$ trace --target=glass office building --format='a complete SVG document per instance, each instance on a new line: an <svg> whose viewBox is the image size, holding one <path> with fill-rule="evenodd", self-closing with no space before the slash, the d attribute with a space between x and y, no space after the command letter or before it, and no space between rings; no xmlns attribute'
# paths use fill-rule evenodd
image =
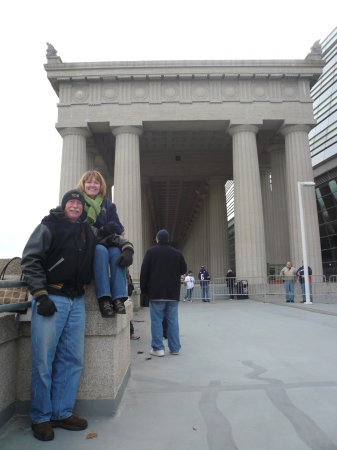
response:
<svg viewBox="0 0 337 450"><path fill-rule="evenodd" d="M322 253L323 272L327 277L337 273L337 28L335 28L321 44L322 48L322 56L326 63L320 78L313 88L311 94L313 99L314 115L317 121L316 127L312 129L309 135L313 169L316 186L316 192Z"/></svg>

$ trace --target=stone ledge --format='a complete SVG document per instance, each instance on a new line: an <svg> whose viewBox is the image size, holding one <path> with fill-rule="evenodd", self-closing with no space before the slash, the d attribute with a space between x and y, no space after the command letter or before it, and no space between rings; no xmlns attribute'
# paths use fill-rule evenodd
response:
<svg viewBox="0 0 337 450"><path fill-rule="evenodd" d="M133 313L133 306L131 301L125 301L126 315L117 315L111 319L106 319L101 317L95 295L93 284L88 289L85 297L86 309L86 319L84 365L77 397L76 410L86 415L111 415L115 414L130 375L130 323ZM2 313L0 318L0 353L7 362L0 369L0 374L3 381L3 389L0 393L0 426L6 422L14 413L25 413L29 412L30 398L31 358L30 322L17 322L14 313ZM10 345L13 351L7 350Z"/></svg>
<svg viewBox="0 0 337 450"><path fill-rule="evenodd" d="M6 342L17 339L19 336L19 327L16 321L16 319L15 314L11 313L0 313L0 345Z"/></svg>

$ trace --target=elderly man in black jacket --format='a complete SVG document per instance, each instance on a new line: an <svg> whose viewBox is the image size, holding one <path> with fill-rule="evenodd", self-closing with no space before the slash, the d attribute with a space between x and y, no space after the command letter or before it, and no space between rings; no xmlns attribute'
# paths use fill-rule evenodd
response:
<svg viewBox="0 0 337 450"><path fill-rule="evenodd" d="M33 297L32 306L31 338L32 348L31 409L30 414L34 436L39 440L48 441L54 438L53 428L59 427L75 431L85 429L88 423L85 419L75 416L72 412L80 379L83 363L85 322L84 285L91 281L94 250L96 241L89 225L83 222L84 197L78 190L71 190L64 195L61 206L51 210L34 231L24 248L22 260L22 272Z"/></svg>
<svg viewBox="0 0 337 450"><path fill-rule="evenodd" d="M181 347L179 336L178 311L178 303L180 295L180 279L181 275L186 273L187 267L185 260L181 252L169 245L169 233L163 229L158 232L156 237L157 245L148 249L144 257L141 269L140 280L141 291L147 295L150 301L151 326L152 340L152 349L150 353L155 356L165 356L165 348L163 342L163 329L162 322L165 317L167 321L167 332L168 344L171 354L178 355Z"/></svg>

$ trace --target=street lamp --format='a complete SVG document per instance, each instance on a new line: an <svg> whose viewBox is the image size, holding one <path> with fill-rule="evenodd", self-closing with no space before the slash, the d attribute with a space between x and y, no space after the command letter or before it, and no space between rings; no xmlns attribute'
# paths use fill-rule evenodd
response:
<svg viewBox="0 0 337 450"><path fill-rule="evenodd" d="M299 209L300 213L301 237L302 237L303 259L304 273L305 291L305 295L306 299L305 304L312 304L310 297L310 289L308 271L307 252L306 245L306 241L305 228L303 212L302 193L301 187L311 187L315 186L315 182L298 182Z"/></svg>

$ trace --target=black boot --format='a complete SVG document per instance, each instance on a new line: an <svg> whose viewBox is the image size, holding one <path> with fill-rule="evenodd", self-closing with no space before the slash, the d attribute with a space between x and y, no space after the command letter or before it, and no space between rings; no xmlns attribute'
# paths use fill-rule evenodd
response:
<svg viewBox="0 0 337 450"><path fill-rule="evenodd" d="M107 318L107 317L110 318L115 316L115 312L111 304L110 303L110 297L100 297L102 298L98 299L99 307L102 317Z"/></svg>
<svg viewBox="0 0 337 450"><path fill-rule="evenodd" d="M114 311L118 314L126 314L125 306L123 300L119 298L115 300L112 303Z"/></svg>

